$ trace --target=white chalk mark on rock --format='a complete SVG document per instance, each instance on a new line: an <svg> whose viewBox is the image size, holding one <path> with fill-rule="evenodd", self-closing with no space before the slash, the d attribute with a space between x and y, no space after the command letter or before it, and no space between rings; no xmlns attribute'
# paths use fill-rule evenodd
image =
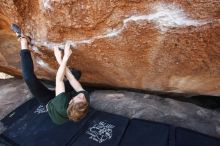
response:
<svg viewBox="0 0 220 146"><path fill-rule="evenodd" d="M37 61L38 64L43 68L48 68L50 66L48 64L43 61L43 60L38 58Z"/></svg>
<svg viewBox="0 0 220 146"><path fill-rule="evenodd" d="M42 3L43 1L43 5L44 9L49 10L47 9L51 10L52 8L51 4L51 0L43 0Z"/></svg>
<svg viewBox="0 0 220 146"><path fill-rule="evenodd" d="M32 50L37 53L41 53L37 47L35 45L34 47L33 45Z"/></svg>
<svg viewBox="0 0 220 146"><path fill-rule="evenodd" d="M186 26L201 26L206 24L210 22L211 21L203 20L194 20L188 17L186 13L183 12L185 11L176 5L172 4L167 5L167 4L160 3L153 8L154 13L143 17L146 17L146 20L155 22L159 27L161 31L165 31L169 28L183 27Z"/></svg>
<svg viewBox="0 0 220 146"><path fill-rule="evenodd" d="M36 63L40 65L40 67L41 67L48 70L48 71L52 72L56 72L56 70L55 70L48 65L50 64L45 63L42 59L38 58L36 59Z"/></svg>
<svg viewBox="0 0 220 146"><path fill-rule="evenodd" d="M139 22L143 21L155 23L156 25L159 29L161 33L165 33L167 31L171 28L181 27L188 26L201 26L211 22L210 21L204 20L196 20L189 18L188 17L181 8L174 4L156 3L158 4L154 4L152 11L152 13L147 15L134 15L127 18L122 21L123 23L122 27L119 29L110 29L106 32L100 35L96 36L94 36L88 39L88 38L76 41L68 40L73 46L76 46L82 44L90 44L99 39L116 37L116 36L120 35L123 30L127 28L128 24L131 22ZM39 41L34 44L41 45L48 47L49 49L53 49L53 47L58 46L61 48L64 48L65 41L64 43L57 43L42 41ZM45 0L47 5L49 1L50 0Z"/></svg>

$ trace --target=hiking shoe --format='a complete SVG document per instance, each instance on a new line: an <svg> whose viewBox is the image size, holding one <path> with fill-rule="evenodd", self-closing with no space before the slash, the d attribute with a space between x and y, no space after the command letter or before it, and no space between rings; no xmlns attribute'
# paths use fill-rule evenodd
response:
<svg viewBox="0 0 220 146"><path fill-rule="evenodd" d="M78 69L71 68L70 70L71 72L77 80L79 80L81 76L81 71L77 70Z"/></svg>
<svg viewBox="0 0 220 146"><path fill-rule="evenodd" d="M17 24L13 23L11 25L11 30L17 34L15 35L19 38L21 38L23 34L22 33L20 28Z"/></svg>

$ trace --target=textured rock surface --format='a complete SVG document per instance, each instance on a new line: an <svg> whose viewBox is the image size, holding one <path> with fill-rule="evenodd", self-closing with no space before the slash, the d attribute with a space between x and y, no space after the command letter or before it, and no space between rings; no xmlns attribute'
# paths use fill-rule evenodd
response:
<svg viewBox="0 0 220 146"><path fill-rule="evenodd" d="M83 71L82 82L86 83L108 85L118 87L124 87L148 90L182 92L216 95L220 95L220 5L220 1L216 0L208 0L204 1L200 0L194 1L168 0L164 1L160 0L155 1L147 0L108 0L104 1L94 0L17 0L0 0L0 70L11 74L20 75L19 60L19 46L14 35L10 31L8 25L12 22L17 22L26 32L31 32L37 47L32 48L33 55L35 59L36 73L41 77L53 80L57 67L53 56L52 49L53 45L60 45L62 48L64 41L71 41L76 47L69 63L70 67L75 67Z"/></svg>
<svg viewBox="0 0 220 146"><path fill-rule="evenodd" d="M27 87L25 84L22 80L12 79L9 79L5 80L0 80L1 93L0 96L0 120L5 116L11 112L13 110L19 106L23 103L31 98L32 96L28 90L27 91Z"/></svg>
<svg viewBox="0 0 220 146"><path fill-rule="evenodd" d="M2 119L8 114L25 102L31 98L32 96L28 90L27 91L27 87L25 84L22 80L14 79L10 79L4 80L0 79L0 120ZM4 131L6 127L0 122L0 133Z"/></svg>
<svg viewBox="0 0 220 146"><path fill-rule="evenodd" d="M94 91L91 96L91 103L92 107L96 108L96 109L116 114L125 116L131 118L137 118L166 123L190 129L203 133L217 137L220 137L220 111L211 110L197 106L191 103L182 102L175 100L167 98L162 98L158 96L153 95L122 91Z"/></svg>

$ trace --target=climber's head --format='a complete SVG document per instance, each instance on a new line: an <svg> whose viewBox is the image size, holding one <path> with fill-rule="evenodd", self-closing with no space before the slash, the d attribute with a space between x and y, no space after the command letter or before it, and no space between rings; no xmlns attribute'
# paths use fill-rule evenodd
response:
<svg viewBox="0 0 220 146"><path fill-rule="evenodd" d="M70 100L67 110L67 114L69 119L74 121L78 121L82 119L84 117L85 117L88 111L89 107L89 101L87 101L86 95L83 93L79 93Z"/></svg>

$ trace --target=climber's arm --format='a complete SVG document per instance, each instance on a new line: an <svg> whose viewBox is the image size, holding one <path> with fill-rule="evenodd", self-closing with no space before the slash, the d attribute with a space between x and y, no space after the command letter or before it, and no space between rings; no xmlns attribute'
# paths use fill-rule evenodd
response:
<svg viewBox="0 0 220 146"><path fill-rule="evenodd" d="M56 77L56 95L61 94L59 93L65 92L65 88L63 80L64 80L64 74L65 76L67 62L72 52L70 49L70 44L67 43L65 46L64 55L63 59L57 72Z"/></svg>
<svg viewBox="0 0 220 146"><path fill-rule="evenodd" d="M63 81L66 67L67 61L68 60L63 60L61 63L61 64L57 72L56 77L56 90L55 88L56 92L56 96L61 93L64 92L65 92L65 88L64 83Z"/></svg>
<svg viewBox="0 0 220 146"><path fill-rule="evenodd" d="M69 81L71 85L74 89L74 90L78 92L79 91L80 91L84 90L79 82L78 82L70 71L68 67L66 67L65 74L66 77ZM54 49L54 53L57 61L60 65L62 61L62 54L58 47L55 47Z"/></svg>

